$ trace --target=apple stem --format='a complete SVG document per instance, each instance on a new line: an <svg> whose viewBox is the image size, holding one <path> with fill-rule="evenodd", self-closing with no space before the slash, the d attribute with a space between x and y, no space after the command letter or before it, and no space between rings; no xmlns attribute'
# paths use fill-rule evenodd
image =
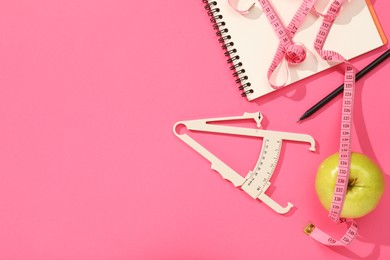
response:
<svg viewBox="0 0 390 260"><path fill-rule="evenodd" d="M358 179L356 178L352 178L354 179L349 179L348 184L348 188L351 188L356 185Z"/></svg>

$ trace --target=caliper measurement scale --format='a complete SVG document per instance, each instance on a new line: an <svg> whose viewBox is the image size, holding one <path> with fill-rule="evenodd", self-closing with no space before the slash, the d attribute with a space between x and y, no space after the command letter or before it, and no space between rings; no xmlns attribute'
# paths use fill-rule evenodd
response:
<svg viewBox="0 0 390 260"><path fill-rule="evenodd" d="M310 143L310 150L315 152L315 140L309 135L276 131L257 129L261 127L260 123L262 119L262 115L259 111L258 113L245 113L241 116L216 118L182 121L175 124L174 129L176 136L186 143L204 157L211 162L211 168L220 173L223 178L232 182L234 186L239 187L253 198L261 200L275 211L281 214L287 213L293 206L289 201L286 206L282 206L273 200L265 193L270 185L270 181L278 162L283 140L287 140ZM187 134L180 134L178 131L178 125L183 125L189 130L237 135L257 137L263 138L262 149L254 170L250 171L245 178L235 171L213 154L197 142ZM211 124L214 122L237 120L242 120L244 119L253 119L257 124L257 128L234 127L234 126Z"/></svg>
<svg viewBox="0 0 390 260"><path fill-rule="evenodd" d="M263 195L270 185L270 180L275 170L278 161L282 146L282 140L277 139L273 140L267 137L263 139L263 144L259 159L254 170L249 172L245 182L241 187L245 191L254 199L258 198L261 200L266 200L268 196L263 196ZM289 202L286 208L290 209L294 205Z"/></svg>

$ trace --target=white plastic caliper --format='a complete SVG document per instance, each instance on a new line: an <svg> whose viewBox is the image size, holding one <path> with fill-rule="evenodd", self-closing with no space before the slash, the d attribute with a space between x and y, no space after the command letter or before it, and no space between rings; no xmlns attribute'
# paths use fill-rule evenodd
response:
<svg viewBox="0 0 390 260"><path fill-rule="evenodd" d="M211 162L211 168L215 170L221 174L223 178L233 183L236 187L240 187L254 199L258 198L278 213L282 214L287 213L294 205L288 201L287 206L283 207L269 197L265 193L270 185L270 180L278 162L283 140L287 140L303 142L307 142L311 144L309 151L315 151L315 140L310 135L266 130L261 129L262 114L258 112L255 113L245 113L241 116L228 117L204 119L184 121L177 122L174 127L174 133L182 140L204 157ZM245 178L240 175L209 151L185 133L181 134L178 131L180 125L184 126L189 130L247 136L258 137L263 138L262 149L254 170L250 171ZM212 124L212 122L238 120L254 119L258 128L250 128Z"/></svg>

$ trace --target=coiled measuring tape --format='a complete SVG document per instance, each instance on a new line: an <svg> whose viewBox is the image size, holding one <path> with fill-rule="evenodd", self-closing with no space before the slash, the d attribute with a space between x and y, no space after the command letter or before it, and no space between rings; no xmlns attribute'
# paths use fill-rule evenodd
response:
<svg viewBox="0 0 390 260"><path fill-rule="evenodd" d="M285 84L278 86L271 83L271 76L284 59L290 64L296 64L304 61L306 54L304 47L300 44L294 43L292 39L304 19L312 9L315 13L323 18L323 22L315 39L314 46L321 58L327 61L345 63L346 67L345 72L343 101L342 106L341 129L339 153L338 174L333 198L329 214L330 219L337 223L346 223L348 226L348 230L342 238L337 240L310 223L304 229L305 233L322 244L329 245L349 245L358 232L358 224L352 219L340 218L348 184L350 170L351 152L351 138L353 107L355 76L354 68L343 56L336 52L329 50L323 50L324 44L335 19L341 10L344 0L334 0L329 7L325 15L321 14L315 10L314 4L317 0L304 0L296 13L287 28L286 28L278 15L268 0L259 0L259 4L271 24L279 39L279 45L273 60L267 74L270 85L274 88L282 88ZM229 0L230 5L239 13L245 15L253 8L255 4L244 10L239 10L234 4L232 0Z"/></svg>
<svg viewBox="0 0 390 260"><path fill-rule="evenodd" d="M279 44L273 59L267 73L267 77L270 85L275 89L278 89L284 87L289 76L288 68L285 69L287 74L285 82L279 85L272 82L272 78L273 74L283 61L284 60L289 64L298 64L304 61L306 57L306 51L304 45L300 43L296 43L292 40L294 35L302 24L305 18L313 7L316 0L304 0L286 28L281 19L268 0L259 0L259 3L263 11L275 32L279 40ZM232 0L229 0L230 5L238 12L243 15L247 14L256 4L252 4L249 8L242 10L238 9Z"/></svg>

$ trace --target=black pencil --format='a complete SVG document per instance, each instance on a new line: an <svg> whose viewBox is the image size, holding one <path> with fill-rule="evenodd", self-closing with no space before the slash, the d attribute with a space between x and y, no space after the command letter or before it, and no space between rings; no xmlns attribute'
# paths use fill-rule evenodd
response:
<svg viewBox="0 0 390 260"><path fill-rule="evenodd" d="M344 88L344 83L337 88L317 103L309 109L299 118L298 122L303 120L309 117L329 102L339 94L343 92ZM365 75L376 67L390 56L390 49L389 49L377 58L356 74L356 81L357 81Z"/></svg>

